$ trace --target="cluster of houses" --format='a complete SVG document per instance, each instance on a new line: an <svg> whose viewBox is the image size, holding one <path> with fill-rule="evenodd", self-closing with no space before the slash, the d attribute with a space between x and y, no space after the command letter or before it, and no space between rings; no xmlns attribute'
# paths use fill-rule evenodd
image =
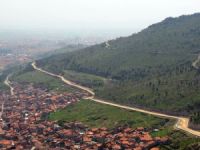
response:
<svg viewBox="0 0 200 150"><path fill-rule="evenodd" d="M60 93L49 91L45 89L37 88L32 85L22 85L15 83L13 83L14 88L16 93L12 96L8 94L0 97L0 102L3 104L1 109L0 128L0 149L19 149L17 150L26 149L34 150L41 149L49 149L56 150L65 149L80 150L78 149L86 150L90 150L103 149L107 150L111 149L118 150L122 149L133 150L140 150L147 149L158 150L157 146L161 144L165 144L169 142L169 138L160 138L158 137L154 138L142 127L134 129L126 127L118 127L111 130L103 127L101 128L89 128L81 123L77 122L64 123L61 125L54 121L49 121L48 118L49 113L65 107L72 104L77 102L83 97L88 94L83 92L65 93Z"/></svg>

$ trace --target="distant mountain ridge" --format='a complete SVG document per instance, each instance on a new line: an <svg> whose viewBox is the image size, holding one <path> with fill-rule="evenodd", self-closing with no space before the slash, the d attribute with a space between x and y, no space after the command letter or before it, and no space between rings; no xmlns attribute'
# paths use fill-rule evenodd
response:
<svg viewBox="0 0 200 150"><path fill-rule="evenodd" d="M106 77L121 79L125 78L128 79L136 79L140 76L145 77L156 73L162 66L161 70L165 70L172 66L187 62L191 62L197 57L196 54L200 53L200 13L196 13L196 14L184 16L181 16L177 18L167 18L163 21L152 25L138 33L132 35L128 37L124 37L109 41L108 42L92 46L81 50L60 55L52 56L46 59L37 61L39 64L44 66L45 65L47 69L57 72L68 69L83 72L90 73Z"/></svg>

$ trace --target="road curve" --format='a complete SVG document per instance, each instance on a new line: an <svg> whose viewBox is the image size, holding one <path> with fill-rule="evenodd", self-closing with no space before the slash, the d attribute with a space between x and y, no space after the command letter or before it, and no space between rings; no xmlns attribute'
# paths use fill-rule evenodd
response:
<svg viewBox="0 0 200 150"><path fill-rule="evenodd" d="M6 78L6 80L4 82L5 86L6 84L10 89L11 96L12 95L14 95L14 89L11 85L11 82L9 80L10 75L9 74Z"/></svg>
<svg viewBox="0 0 200 150"><path fill-rule="evenodd" d="M5 80L4 83L6 85L10 88L10 91L11 95L14 95L14 89L11 85L9 80L9 76L11 75L8 75ZM3 121L2 116L4 112L4 108L5 100L4 100L1 105L0 119Z"/></svg>
<svg viewBox="0 0 200 150"><path fill-rule="evenodd" d="M112 102L110 102L103 100L95 98L95 94L92 89L77 84L66 79L62 76L61 75L57 75L53 73L46 71L41 68L37 67L36 62L34 62L33 61L32 66L34 69L49 75L55 77L56 77L60 79L65 83L72 86L80 89L86 91L92 95L89 97L85 97L85 99L87 99L103 104L114 106L119 108L128 109L126 110L131 110L148 114L160 117L172 119L176 119L177 121L175 125L174 126L175 128L183 131L187 133L191 134L195 136L200 137L200 131L193 130L188 127L189 123L189 118L183 117L174 116L160 113L159 112L155 112L142 109L134 107L124 106L125 105L116 104Z"/></svg>
<svg viewBox="0 0 200 150"><path fill-rule="evenodd" d="M195 69L199 69L198 63L200 62L200 56L199 54L197 58L193 63L192 61L192 65Z"/></svg>

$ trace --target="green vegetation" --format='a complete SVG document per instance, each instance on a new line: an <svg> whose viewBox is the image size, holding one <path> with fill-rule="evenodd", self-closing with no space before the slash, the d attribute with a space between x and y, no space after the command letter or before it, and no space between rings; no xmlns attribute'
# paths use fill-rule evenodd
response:
<svg viewBox="0 0 200 150"><path fill-rule="evenodd" d="M44 66L48 69L56 72L60 72L64 70L72 70L94 74L106 77L109 77L122 80L127 79L137 80L138 79L142 79L146 77L153 76L158 73L164 73L173 65L177 65L186 61L191 61L195 59L200 51L199 49L200 45L199 41L200 39L200 14L196 14L189 16L182 16L178 18L168 18L161 22L153 25L136 34L131 35L131 36L109 41L108 42L110 46L109 47L104 43L86 48L82 50L77 51L50 57L46 59L39 61L40 65Z"/></svg>
<svg viewBox="0 0 200 150"><path fill-rule="evenodd" d="M164 75L156 77L150 79L137 82L129 81L117 82L113 82L113 84L106 85L105 83L103 88L99 88L96 92L98 97L102 97L106 99L109 99L118 103L122 103L130 105L135 105L148 108L154 109L165 112L170 112L176 114L190 114L196 111L198 111L200 102L200 95L198 91L200 90L200 82L199 73L192 68L190 64L185 64L178 68L174 70L170 71Z"/></svg>
<svg viewBox="0 0 200 150"><path fill-rule="evenodd" d="M198 128L199 119L200 99L200 71L193 68L192 63L200 53L200 13L188 16L183 16L176 18L168 18L161 22L153 25L136 34L126 37L120 38L103 43L72 52L59 54L37 61L40 66L45 69L58 74L61 73L67 78L74 81L94 89L97 96L114 102L128 105L132 105L169 113L192 116L191 119L193 128ZM50 114L49 120L57 120L61 123L67 121L80 121L92 127L100 127L105 126L112 129L115 126L127 124L132 127L144 126L145 127L159 128L159 132L152 132L152 136L163 136L167 135L173 140L170 145L162 147L162 149L189 149L199 143L200 139L195 138L178 131L174 131L171 123L164 119L160 119L149 115L145 115L137 112L133 112L109 106L103 105L86 100L82 100L78 104L69 106L65 109ZM21 72L19 76L34 71L27 67ZM49 86L50 79L45 84ZM21 80L26 78L21 76ZM41 76L36 74L34 76Z"/></svg>
<svg viewBox="0 0 200 150"><path fill-rule="evenodd" d="M47 88L49 90L59 91L62 92L64 91L71 92L75 91L75 89L69 86L68 86L61 81L55 78L40 72L36 71L26 71L28 72L16 74L12 76L12 80L16 81L20 83L31 83L35 85L40 87ZM77 89L76 90L77 92Z"/></svg>
<svg viewBox="0 0 200 150"><path fill-rule="evenodd" d="M7 90L8 89L6 85L5 86L4 81L0 81L0 91L5 90Z"/></svg>
<svg viewBox="0 0 200 150"><path fill-rule="evenodd" d="M196 145L198 146L198 143L200 143L200 139L198 138L194 138L196 137L191 136L179 131L173 132L175 131L172 131L168 133L168 135L171 139L172 142L168 145L163 145L161 146L161 150L196 150L200 148L198 147L196 147Z"/></svg>
<svg viewBox="0 0 200 150"><path fill-rule="evenodd" d="M93 88L99 87L104 85L105 81L106 83L107 81L108 80L102 77L90 74L77 72L68 70L63 72L65 73L64 74L65 78L66 78L76 83L78 83L88 87Z"/></svg>
<svg viewBox="0 0 200 150"><path fill-rule="evenodd" d="M195 138L191 136L179 131L175 131L173 127L174 123L173 121L170 121L166 119L160 119L156 117L137 112L131 111L129 111L111 106L103 105L104 104L99 104L95 102L87 100L82 100L76 104L71 105L67 107L66 108L50 114L49 117L50 120L58 121L61 124L65 123L63 122L79 121L89 126L90 127L107 127L111 129L117 126L124 125L128 125L133 128L141 126L146 127L152 129L156 128L160 130L156 131L152 131L151 135L154 137L158 136L162 137L167 136L171 139L171 143L169 145L165 145L161 146L161 150L172 150L170 149L179 150L188 149L194 145L196 143L200 142L200 138Z"/></svg>
<svg viewBox="0 0 200 150"><path fill-rule="evenodd" d="M50 114L49 119L52 120L57 120L60 122L65 121L63 122L79 121L91 127L104 127L113 128L117 126L124 125L128 125L132 127L138 127L140 126L150 128L158 128L162 126L170 120L166 119L162 119L149 115L144 114L137 112L129 111L111 106L99 104L95 102L87 100L82 100L76 104L71 105L62 110L59 110L55 112Z"/></svg>
<svg viewBox="0 0 200 150"><path fill-rule="evenodd" d="M97 96L106 99L114 101L117 103L121 103L131 105L135 105L148 108L154 109L165 112L177 114L190 114L194 112L198 111L199 105L198 92L200 89L199 73L192 68L190 63L185 63L187 64L183 64L175 69L171 70L163 76L157 77L150 79L137 82L131 81L126 81L110 80L94 75L84 73L80 73L72 71L64 71L64 75L66 78L75 82L94 89Z"/></svg>
<svg viewBox="0 0 200 150"><path fill-rule="evenodd" d="M108 43L104 43L85 48L85 49L54 56L38 61L38 63L41 67L56 73L63 73L66 77L84 85L94 88L97 96L106 99L119 103L137 106L164 112L182 115L191 115L198 112L200 104L200 82L199 71L191 66L193 61L197 58L200 51L200 14L193 14L195 15L183 16L176 18L168 18L161 22L150 26L138 33L127 37L119 38L115 40L108 41ZM91 74L101 76L111 80L97 81L87 74ZM80 75L69 72L65 72L65 70L72 70L77 72L81 72ZM82 73L88 73L81 77ZM92 81L88 81L90 77ZM194 120L200 120L198 118Z"/></svg>
<svg viewBox="0 0 200 150"><path fill-rule="evenodd" d="M2 73L0 76L0 90L4 89L5 87L4 82L4 78L2 77Z"/></svg>
<svg viewBox="0 0 200 150"><path fill-rule="evenodd" d="M8 71L4 71L0 72L0 91L7 90L9 89L4 83L5 80L8 74L9 74Z"/></svg>
<svg viewBox="0 0 200 150"><path fill-rule="evenodd" d="M200 112L198 112L194 113L191 117L191 121L195 123L200 124Z"/></svg>
<svg viewBox="0 0 200 150"><path fill-rule="evenodd" d="M152 137L164 137L168 135L172 132L177 132L175 131L173 125L174 127L174 123L172 126L171 122L162 127L157 130L159 131L152 131L151 133Z"/></svg>
<svg viewBox="0 0 200 150"><path fill-rule="evenodd" d="M165 127L158 130L160 131L154 131L150 134L154 137L161 137L168 136L170 139L170 144L166 145L162 145L160 146L161 150L190 150L188 149L194 150L194 145L200 142L200 139L193 136L192 136L180 131L175 131L173 128L173 126L167 126Z"/></svg>
<svg viewBox="0 0 200 150"><path fill-rule="evenodd" d="M65 47L57 49L53 51L47 52L46 53L41 55L42 54L37 54L36 57L37 59L42 58L51 57L49 56L60 54L60 55L67 52L70 52L85 48L87 46L85 45L79 44L75 44L67 45L67 47L65 43L63 43L63 46Z"/></svg>
<svg viewBox="0 0 200 150"><path fill-rule="evenodd" d="M198 110L194 112L190 117L190 127L198 130L199 128L200 130L200 111ZM199 107L200 104L199 104L195 107L199 108L200 106Z"/></svg>

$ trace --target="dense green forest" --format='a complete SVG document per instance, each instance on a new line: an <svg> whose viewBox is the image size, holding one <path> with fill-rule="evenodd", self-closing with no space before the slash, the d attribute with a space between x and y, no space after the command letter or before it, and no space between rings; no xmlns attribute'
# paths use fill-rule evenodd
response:
<svg viewBox="0 0 200 150"><path fill-rule="evenodd" d="M162 70L167 71L172 65L179 64L186 61L191 61L197 57L197 55L200 51L200 14L196 14L189 16L182 16L178 18L168 18L161 22L153 25L147 28L136 34L134 34L128 37L124 37L113 40L97 45L92 46L78 51L50 57L46 59L39 61L40 65L46 64L46 68L56 71L60 71L68 69L100 75L106 77L114 78L119 79L133 79L133 80L155 75L155 73L162 73L161 69Z"/></svg>
<svg viewBox="0 0 200 150"><path fill-rule="evenodd" d="M41 55L42 54L36 54L36 58L39 59L41 59L52 56L53 55L59 55L57 54L61 55L65 53L74 51L85 48L86 46L87 45L79 44L70 44L72 45L67 45L64 47L56 49L52 51L46 52L45 53Z"/></svg>
<svg viewBox="0 0 200 150"><path fill-rule="evenodd" d="M61 73L68 77L66 70L71 70L83 73L97 75L105 78L110 82L104 82L98 85L96 85L85 77L85 81L78 75L74 76L75 80L83 84L94 88L97 95L99 97L128 105L137 106L178 115L190 115L192 123L199 123L199 117L200 95L198 91L200 91L200 83L199 70L193 67L192 66L192 62L197 58L200 53L200 14L192 14L194 15L181 16L177 18L167 18L161 22L152 25L138 33L127 37L123 37L73 52L66 53L61 55L55 55L42 60L36 61L40 66L55 73Z"/></svg>

